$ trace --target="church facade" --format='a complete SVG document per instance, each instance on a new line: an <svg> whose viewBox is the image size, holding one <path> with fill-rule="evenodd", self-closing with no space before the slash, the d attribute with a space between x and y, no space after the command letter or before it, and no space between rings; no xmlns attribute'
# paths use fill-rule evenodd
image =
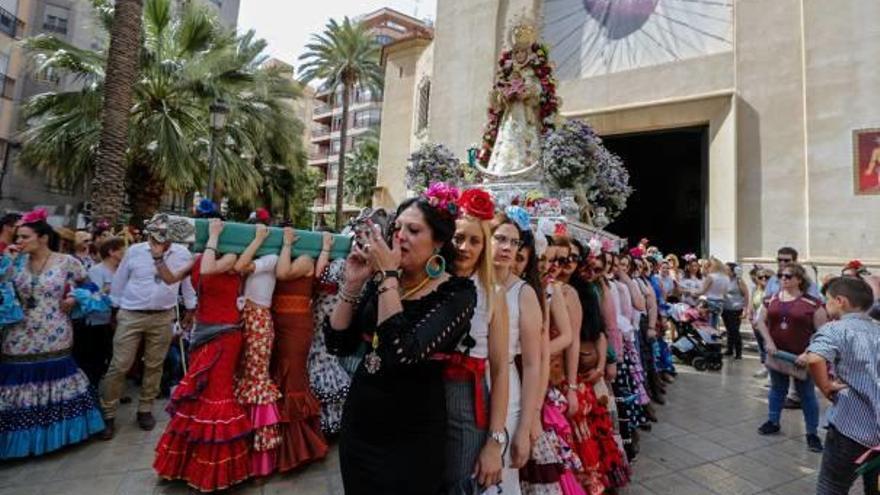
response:
<svg viewBox="0 0 880 495"><path fill-rule="evenodd" d="M586 119L607 139L701 128L702 186L696 204L700 244L693 249L728 260L771 261L780 245L793 245L807 262L831 267L853 258L880 264L880 224L872 215L880 209L880 162L871 170L872 151L880 159L880 25L880 3L870 0L827 1L815 0L639 0L438 0L434 36L403 39L385 47L385 117L382 122L378 182L374 202L385 207L405 198L404 176L408 155L423 142L443 143L465 160L467 149L480 144L497 56L508 45L507 29L518 15L533 17L556 65L562 117ZM657 158L629 170L636 179L645 167L662 167L663 176L675 177L681 171L675 159ZM693 194L670 186L671 198Z"/></svg>

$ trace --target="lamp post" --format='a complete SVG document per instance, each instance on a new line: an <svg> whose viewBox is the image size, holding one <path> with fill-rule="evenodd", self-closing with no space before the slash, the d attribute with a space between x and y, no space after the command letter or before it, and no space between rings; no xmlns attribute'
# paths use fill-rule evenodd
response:
<svg viewBox="0 0 880 495"><path fill-rule="evenodd" d="M213 200L217 159L218 136L220 132L225 126L227 116L229 108L222 99L217 99L209 106L210 115L211 137L211 144L209 162L209 180L207 190L207 198Z"/></svg>

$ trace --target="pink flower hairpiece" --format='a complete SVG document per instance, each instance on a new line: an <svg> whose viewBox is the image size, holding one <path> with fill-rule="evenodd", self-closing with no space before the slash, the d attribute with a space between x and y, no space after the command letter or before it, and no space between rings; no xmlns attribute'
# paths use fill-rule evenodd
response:
<svg viewBox="0 0 880 495"><path fill-rule="evenodd" d="M441 211L446 213L454 218L458 217L460 212L457 203L460 197L460 191L455 187L442 182L435 182L430 185L423 195L431 206Z"/></svg>
<svg viewBox="0 0 880 495"><path fill-rule="evenodd" d="M48 218L48 211L44 208L37 208L23 215L20 221L22 225L23 224L27 224L34 223L42 221L46 221Z"/></svg>
<svg viewBox="0 0 880 495"><path fill-rule="evenodd" d="M644 251L639 247L635 247L631 249L630 248L629 254L634 258L642 258L644 255Z"/></svg>
<svg viewBox="0 0 880 495"><path fill-rule="evenodd" d="M690 262L695 261L697 260L697 256L692 253L688 253L683 256L683 260L686 262Z"/></svg>

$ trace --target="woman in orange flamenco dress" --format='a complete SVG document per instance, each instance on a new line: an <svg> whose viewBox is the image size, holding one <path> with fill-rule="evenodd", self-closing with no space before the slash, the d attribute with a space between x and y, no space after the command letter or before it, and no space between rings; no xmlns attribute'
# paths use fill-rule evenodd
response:
<svg viewBox="0 0 880 495"><path fill-rule="evenodd" d="M184 480L194 489L204 492L224 489L246 480L250 475L250 438L252 427L246 411L233 396L233 378L239 363L242 346L241 315L236 303L240 292L241 276L232 271L237 255L226 254L218 258L215 249L224 224L216 219L210 223L208 241L203 255L197 257L192 269L192 283L198 293L197 323L191 337L188 371L174 391L167 408L171 418L158 444L153 466L160 477L171 480ZM189 269L182 274L172 274L157 260L157 272L166 283L183 278Z"/></svg>
<svg viewBox="0 0 880 495"><path fill-rule="evenodd" d="M313 333L312 304L314 261L304 254L291 261L291 249L296 240L293 229L285 228L282 248L276 268L277 283L275 288L272 307L276 337L272 366L272 377L282 393L278 406L281 419L280 425L281 443L276 458L277 471L285 472L326 457L328 446L320 426L320 404L310 390L307 364Z"/></svg>

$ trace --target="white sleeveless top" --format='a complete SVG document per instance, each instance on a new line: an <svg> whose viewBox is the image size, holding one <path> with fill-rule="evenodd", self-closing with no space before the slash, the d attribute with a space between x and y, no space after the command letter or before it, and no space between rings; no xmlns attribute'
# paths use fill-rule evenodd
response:
<svg viewBox="0 0 880 495"><path fill-rule="evenodd" d="M508 322L509 354L509 361L513 362L514 358L522 353L520 339L520 316L519 299L521 291L526 282L520 279L514 282L507 291L506 296L506 301L508 308L509 317Z"/></svg>
<svg viewBox="0 0 880 495"><path fill-rule="evenodd" d="M486 292L476 275L470 277L476 287L477 303L470 324L470 330L469 335L475 340L475 346L469 350L469 356L484 359L488 358L488 344L489 326L488 301ZM468 349L460 341L457 350L463 353Z"/></svg>
<svg viewBox="0 0 880 495"><path fill-rule="evenodd" d="M730 278L724 274L718 273L710 273L707 277L711 279L711 284L706 294L707 299L714 300L725 300L730 284Z"/></svg>

